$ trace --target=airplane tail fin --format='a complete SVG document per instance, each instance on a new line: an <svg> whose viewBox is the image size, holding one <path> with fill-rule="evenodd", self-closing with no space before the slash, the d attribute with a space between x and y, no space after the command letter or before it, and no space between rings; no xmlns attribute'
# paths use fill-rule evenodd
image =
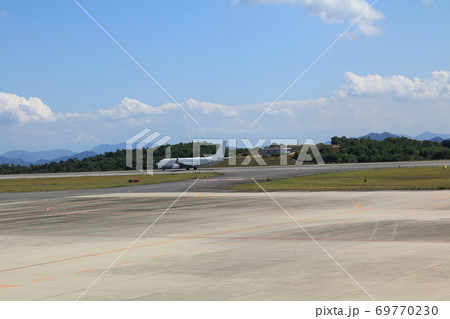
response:
<svg viewBox="0 0 450 319"><path fill-rule="evenodd" d="M225 155L226 145L226 140L223 140L222 143L216 153L211 157L215 158L224 159Z"/></svg>

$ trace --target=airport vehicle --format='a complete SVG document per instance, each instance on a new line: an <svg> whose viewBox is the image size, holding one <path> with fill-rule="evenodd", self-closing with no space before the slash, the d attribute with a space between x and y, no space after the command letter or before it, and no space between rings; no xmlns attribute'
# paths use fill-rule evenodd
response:
<svg viewBox="0 0 450 319"><path fill-rule="evenodd" d="M157 164L157 168L162 170L169 169L177 169L184 168L188 171L192 167L195 171L199 167L203 167L210 166L214 164L222 162L225 158L226 141L223 141L222 144L214 155L206 157L174 158L167 158L160 160Z"/></svg>

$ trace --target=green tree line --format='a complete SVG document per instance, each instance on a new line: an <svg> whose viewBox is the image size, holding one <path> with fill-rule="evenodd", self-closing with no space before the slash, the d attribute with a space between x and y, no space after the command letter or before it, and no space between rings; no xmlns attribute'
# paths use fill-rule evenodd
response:
<svg viewBox="0 0 450 319"><path fill-rule="evenodd" d="M437 160L450 159L450 140L443 141L442 143L429 141L420 141L402 137L395 138L389 137L382 141L373 140L369 138L356 138L338 137L336 136L331 139L331 145L319 145L319 150L323 158L326 163L346 163L369 162L384 162L407 161Z"/></svg>
<svg viewBox="0 0 450 319"><path fill-rule="evenodd" d="M441 143L437 142L412 140L404 137L394 138L388 138L382 141L378 141L367 138L351 138L334 136L331 140L331 145L318 144L318 148L323 158L326 163L342 163L375 162L434 160L450 159L450 139ZM129 170L135 169L126 166L126 150L118 150L114 152L109 152L80 160L76 159L70 159L58 162L51 162L46 164L25 166L4 164L0 165L0 174L58 173L71 172L83 172ZM164 145L153 151L153 168L156 168L156 163L165 157L167 147L171 147L171 157L193 157L193 143L181 143L173 145ZM210 144L200 146L201 156L210 155L216 153L216 145ZM143 168L147 169L147 150L143 149ZM243 155L248 154L246 149L238 149L236 153ZM136 159L136 150L133 150L133 159ZM228 148L225 155L228 156Z"/></svg>

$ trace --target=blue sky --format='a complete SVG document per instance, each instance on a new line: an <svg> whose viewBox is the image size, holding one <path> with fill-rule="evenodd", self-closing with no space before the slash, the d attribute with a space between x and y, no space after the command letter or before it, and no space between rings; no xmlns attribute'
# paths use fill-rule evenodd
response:
<svg viewBox="0 0 450 319"><path fill-rule="evenodd" d="M450 107L450 69L448 57L450 52L450 2L442 0L380 0L253 126L254 120L373 2L361 0L277 0L119 1L81 0L77 1L201 124L196 124L71 0L21 1L0 1L0 133L2 137L0 153L12 149L38 150L64 148L80 151L104 143L120 143L146 127L172 136L174 141L189 141L193 138L289 138L313 138L319 143L334 135L360 136L373 131L384 131L416 135L426 130L449 133Z"/></svg>

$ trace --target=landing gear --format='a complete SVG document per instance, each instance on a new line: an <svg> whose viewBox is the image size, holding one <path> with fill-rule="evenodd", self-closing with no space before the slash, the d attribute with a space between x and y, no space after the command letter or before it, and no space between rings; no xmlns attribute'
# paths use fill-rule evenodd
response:
<svg viewBox="0 0 450 319"><path fill-rule="evenodd" d="M194 167L194 170L197 170L197 167Z"/></svg>
<svg viewBox="0 0 450 319"><path fill-rule="evenodd" d="M165 171L165 168L162 168L162 171Z"/></svg>
<svg viewBox="0 0 450 319"><path fill-rule="evenodd" d="M186 167L186 170L190 170L190 168L188 167Z"/></svg>

